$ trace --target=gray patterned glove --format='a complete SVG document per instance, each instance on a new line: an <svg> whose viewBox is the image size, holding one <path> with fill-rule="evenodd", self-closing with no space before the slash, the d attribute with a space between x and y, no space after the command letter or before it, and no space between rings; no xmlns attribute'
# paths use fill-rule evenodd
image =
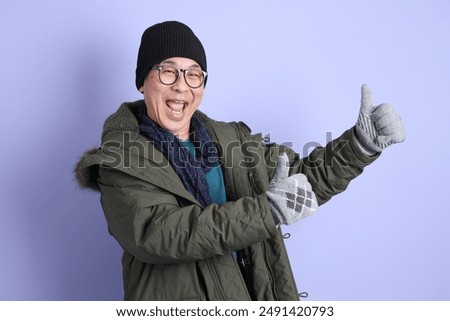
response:
<svg viewBox="0 0 450 321"><path fill-rule="evenodd" d="M372 101L372 93L368 86L364 84L361 88L361 105L359 117L356 124L356 130L358 141L363 149L367 154L372 155L382 150L391 144L403 142L405 139L405 131L400 117L391 105L387 104L382 104L376 107L373 106Z"/></svg>
<svg viewBox="0 0 450 321"><path fill-rule="evenodd" d="M269 203L270 208L276 224L292 224L303 218L312 214L317 209L318 205L316 197L309 182L307 180L306 176L300 173L289 176L288 156L284 153L279 156L276 170L273 178L266 193Z"/></svg>

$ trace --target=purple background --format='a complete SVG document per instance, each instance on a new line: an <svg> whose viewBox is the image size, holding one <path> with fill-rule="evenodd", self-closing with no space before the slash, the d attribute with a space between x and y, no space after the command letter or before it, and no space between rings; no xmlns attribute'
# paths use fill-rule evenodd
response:
<svg viewBox="0 0 450 321"><path fill-rule="evenodd" d="M201 109L214 118L225 120L243 120L257 132L270 133L273 141L291 143L300 154L308 142L325 143L327 131L335 137L354 124L358 114L361 83L368 82L374 93L374 103L391 102L401 114L407 130L407 142L391 148L344 192L319 209L316 215L286 229L292 235L287 244L299 288L309 293L309 300L450 300L450 249L449 162L450 24L450 1L349 1L119 1L115 0L41 1L8 1L0 3L1 70L0 74L1 138L0 249L0 300L113 300L122 298L121 249L108 233L97 194L79 190L70 171L84 149L99 145L103 120L124 102L141 98L134 86L134 70L141 33L151 24L175 18L191 26L206 47L210 77Z"/></svg>

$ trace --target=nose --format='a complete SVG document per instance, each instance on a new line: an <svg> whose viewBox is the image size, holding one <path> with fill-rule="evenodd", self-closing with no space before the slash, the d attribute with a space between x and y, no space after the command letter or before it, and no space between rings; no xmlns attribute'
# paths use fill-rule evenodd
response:
<svg viewBox="0 0 450 321"><path fill-rule="evenodd" d="M184 77L185 77L184 73L180 73L178 78L174 84L173 83L172 88L176 91L181 92L185 92L189 90L189 87L186 82Z"/></svg>

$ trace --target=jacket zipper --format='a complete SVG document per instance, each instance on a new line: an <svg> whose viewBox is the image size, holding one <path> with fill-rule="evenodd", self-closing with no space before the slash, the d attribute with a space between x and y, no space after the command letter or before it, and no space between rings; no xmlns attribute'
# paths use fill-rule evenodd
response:
<svg viewBox="0 0 450 321"><path fill-rule="evenodd" d="M237 273L238 276L241 282L241 283L249 301L252 301L252 298L249 292L250 291L247 287L247 285L245 281L241 271L240 266L241 263L237 261L237 260L233 258L233 259ZM245 264L244 261L243 264Z"/></svg>

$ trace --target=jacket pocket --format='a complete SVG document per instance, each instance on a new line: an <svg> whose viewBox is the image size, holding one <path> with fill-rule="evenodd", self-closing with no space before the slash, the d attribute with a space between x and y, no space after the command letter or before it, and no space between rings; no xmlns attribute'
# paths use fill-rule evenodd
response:
<svg viewBox="0 0 450 321"><path fill-rule="evenodd" d="M204 287L208 300L213 301L221 301L226 300L226 297L214 266L209 258L202 261L198 261L198 267L200 271L203 278Z"/></svg>
<svg viewBox="0 0 450 321"><path fill-rule="evenodd" d="M166 301L197 300L208 300L202 284L202 280L199 278L196 267L196 262L192 262L176 264L162 264L154 265L146 264L135 260L132 264L131 270L125 268L124 271L125 300Z"/></svg>
<svg viewBox="0 0 450 321"><path fill-rule="evenodd" d="M203 261L199 261L199 268L204 278L205 290L208 300L233 300L246 301L251 300L251 298L238 266L230 253L229 255L217 256Z"/></svg>

